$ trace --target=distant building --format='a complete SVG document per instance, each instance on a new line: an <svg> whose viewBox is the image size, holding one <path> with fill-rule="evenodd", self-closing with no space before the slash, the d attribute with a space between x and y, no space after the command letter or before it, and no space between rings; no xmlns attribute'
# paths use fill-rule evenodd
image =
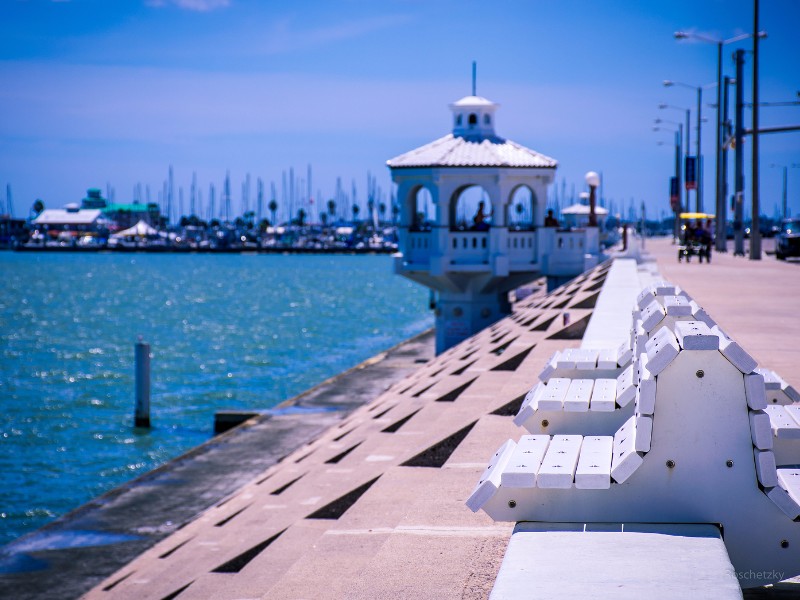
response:
<svg viewBox="0 0 800 600"><path fill-rule="evenodd" d="M86 209L104 209L108 206L106 200L102 197L100 189L94 188L87 189L87 197L82 200L81 208Z"/></svg>
<svg viewBox="0 0 800 600"><path fill-rule="evenodd" d="M158 228L161 223L160 207L155 203L110 203L102 211L106 218L114 223L114 229L126 229L133 226L140 221L143 221L149 225Z"/></svg>
<svg viewBox="0 0 800 600"><path fill-rule="evenodd" d="M115 230L121 230L129 228L142 221L151 226L158 228L161 223L160 207L155 203L110 203L103 197L100 188L89 188L87 192L87 197L83 199L81 205L81 209L98 209L102 211L104 217L114 224L110 227Z"/></svg>
<svg viewBox="0 0 800 600"><path fill-rule="evenodd" d="M12 247L15 242L24 243L28 238L28 233L24 219L16 219L8 215L0 215L0 248L5 248Z"/></svg>
<svg viewBox="0 0 800 600"><path fill-rule="evenodd" d="M32 221L32 225L35 230L45 233L46 237L53 239L65 239L70 238L74 239L87 234L97 235L107 228L100 209L81 209L77 203L71 203L60 209L46 209Z"/></svg>

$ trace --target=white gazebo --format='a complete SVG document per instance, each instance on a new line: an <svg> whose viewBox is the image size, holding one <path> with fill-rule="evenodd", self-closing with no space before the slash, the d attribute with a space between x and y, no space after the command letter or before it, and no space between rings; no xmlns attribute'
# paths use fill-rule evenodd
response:
<svg viewBox="0 0 800 600"><path fill-rule="evenodd" d="M553 182L558 163L555 159L500 136L495 133L495 113L499 105L483 97L471 95L452 103L452 133L391 159L387 163L398 189L397 196L400 209L399 248L395 264L395 271L436 291L437 352L442 352L509 313L508 292L542 275L563 277L577 275L587 267L582 233L563 232L543 227L548 185ZM430 195L435 213L432 222L420 217L420 198L424 189ZM477 207L464 208L464 192L478 186L483 199ZM508 227L515 212L530 215L524 227ZM520 193L528 204L528 211L514 211ZM560 257L552 261L553 249Z"/></svg>
<svg viewBox="0 0 800 600"><path fill-rule="evenodd" d="M578 203L565 207L561 212L564 219L564 226L569 227L584 227L588 226L590 217L590 206ZM608 210L602 207L598 206L594 210L601 228L608 214Z"/></svg>

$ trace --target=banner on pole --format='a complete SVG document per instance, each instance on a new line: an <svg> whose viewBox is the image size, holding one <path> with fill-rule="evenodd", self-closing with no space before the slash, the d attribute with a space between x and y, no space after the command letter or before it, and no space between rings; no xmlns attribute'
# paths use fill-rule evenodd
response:
<svg viewBox="0 0 800 600"><path fill-rule="evenodd" d="M697 189L696 172L696 157L690 156L685 157L685 186L686 190L693 190Z"/></svg>
<svg viewBox="0 0 800 600"><path fill-rule="evenodd" d="M673 212L679 212L680 208L680 197L679 182L677 177L670 177L670 204Z"/></svg>

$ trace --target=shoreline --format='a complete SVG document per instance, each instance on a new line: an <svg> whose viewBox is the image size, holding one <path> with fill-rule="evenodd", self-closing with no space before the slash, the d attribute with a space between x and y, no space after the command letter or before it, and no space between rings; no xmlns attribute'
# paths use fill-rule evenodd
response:
<svg viewBox="0 0 800 600"><path fill-rule="evenodd" d="M15 248L1 248L17 252L74 253L116 253L189 254L325 254L360 255L393 254L397 252L397 248L321 248L287 247L235 248L170 248L157 246L127 247L111 248L107 247L77 246L45 246L41 247L19 246Z"/></svg>
<svg viewBox="0 0 800 600"><path fill-rule="evenodd" d="M78 597L168 535L188 524L210 507L221 502L266 469L313 440L359 407L375 399L392 385L433 358L433 329L428 329L336 375L223 433L213 437L166 463L102 494L42 527L15 540L0 549L0 597L9 594L16 598L60 598Z"/></svg>

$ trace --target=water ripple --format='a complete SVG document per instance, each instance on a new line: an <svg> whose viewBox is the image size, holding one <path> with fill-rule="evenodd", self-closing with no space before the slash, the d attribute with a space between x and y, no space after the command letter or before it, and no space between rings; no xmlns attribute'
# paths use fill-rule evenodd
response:
<svg viewBox="0 0 800 600"><path fill-rule="evenodd" d="M390 257L263 255L247 261L238 256L156 255L59 255L0 252L0 266L5 282L0 288L0 387L4 410L0 416L0 468L5 475L0 497L0 543L9 541L103 492L186 451L211 436L214 411L222 409L266 409L432 325L425 290L391 274ZM133 344L139 335L152 344L152 431L133 430Z"/></svg>

